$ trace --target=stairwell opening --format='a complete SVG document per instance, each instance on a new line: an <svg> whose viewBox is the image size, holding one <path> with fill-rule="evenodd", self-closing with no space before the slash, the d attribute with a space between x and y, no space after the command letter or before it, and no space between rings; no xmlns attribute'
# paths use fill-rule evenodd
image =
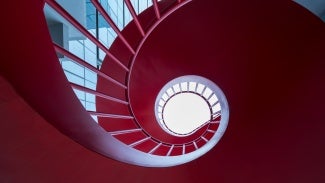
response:
<svg viewBox="0 0 325 183"><path fill-rule="evenodd" d="M220 116L223 107L228 109L226 99L220 88L213 82L203 77L192 75L188 75L179 77L169 82L162 88L157 96L155 103L155 113L156 119L159 124L166 132L175 136L187 136L192 134L205 125Z"/></svg>

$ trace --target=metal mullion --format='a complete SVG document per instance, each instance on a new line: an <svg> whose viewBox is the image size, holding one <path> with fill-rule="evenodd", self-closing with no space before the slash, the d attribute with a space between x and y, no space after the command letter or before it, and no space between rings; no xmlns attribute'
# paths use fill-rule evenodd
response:
<svg viewBox="0 0 325 183"><path fill-rule="evenodd" d="M81 59L77 56L70 52L66 50L60 46L54 43L53 42L55 50L61 54L62 54L67 57L71 59L75 62L83 66L88 68L90 70L94 72L100 76L101 76L111 82L125 89L127 89L127 87L121 83L114 79L104 73L100 71L95 67L88 63L84 60Z"/></svg>
<svg viewBox="0 0 325 183"><path fill-rule="evenodd" d="M176 91L175 92L173 85L171 88L173 92L173 95L177 94Z"/></svg>
<svg viewBox="0 0 325 183"><path fill-rule="evenodd" d="M167 91L166 89L165 94L167 95L168 99L167 100L171 97ZM163 100L165 101L164 98Z"/></svg>
<svg viewBox="0 0 325 183"><path fill-rule="evenodd" d="M205 100L209 101L209 99L214 95L213 90L212 92L208 98ZM209 103L210 103L211 102L209 102Z"/></svg>
<svg viewBox="0 0 325 183"><path fill-rule="evenodd" d="M96 54L96 52L92 51L91 48L90 48L83 43L82 44L81 40L75 40L78 42L83 45L84 49L85 47L84 53L86 50L86 49L90 52L94 54ZM83 42L85 41L83 40L82 40ZM84 56L85 58L85 55Z"/></svg>
<svg viewBox="0 0 325 183"><path fill-rule="evenodd" d="M219 102L219 100L217 101L213 104L212 103L211 108L218 104Z"/></svg>
<svg viewBox="0 0 325 183"><path fill-rule="evenodd" d="M204 85L204 87L201 93L200 93L205 99L204 95L205 89L206 91L207 86Z"/></svg>
<svg viewBox="0 0 325 183"><path fill-rule="evenodd" d="M68 73L80 79L85 79L83 77L77 74L63 68L63 71Z"/></svg>
<svg viewBox="0 0 325 183"><path fill-rule="evenodd" d="M180 90L179 94L180 93L184 92L182 90L181 83L178 83L178 85Z"/></svg>
<svg viewBox="0 0 325 183"><path fill-rule="evenodd" d="M82 25L76 20L62 7L55 1L53 0L46 0L46 3L50 6L58 13L74 26L77 29L83 34L97 46L105 52L109 58L110 58L126 71L129 72L129 69L117 58L110 52L106 46L105 46L95 37Z"/></svg>
<svg viewBox="0 0 325 183"><path fill-rule="evenodd" d="M195 92L197 92L198 87L199 83L196 82L195 88Z"/></svg>
<svg viewBox="0 0 325 183"><path fill-rule="evenodd" d="M122 34L118 27L117 26L107 13L102 6L98 1L99 0L91 0L91 1L107 22L112 28L121 40L131 52L133 54L135 54L135 50L133 49L129 43Z"/></svg>

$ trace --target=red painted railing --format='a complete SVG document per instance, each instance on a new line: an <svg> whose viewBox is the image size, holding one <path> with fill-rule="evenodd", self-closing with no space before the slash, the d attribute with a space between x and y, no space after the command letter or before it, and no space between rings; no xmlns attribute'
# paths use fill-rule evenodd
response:
<svg viewBox="0 0 325 183"><path fill-rule="evenodd" d="M162 156L168 156L183 155L194 151L198 149L208 142L216 131L220 121L220 117L213 121L207 124L206 129L197 139L184 143L177 144L175 143L169 143L155 138L145 131L132 115L132 111L129 115L113 114L104 112L92 111L88 111L89 114L97 117L106 118L128 120L134 120L138 127L133 129L124 129L112 131L107 131L113 136L125 143L131 147L147 153ZM107 56L120 66L124 71L128 72L133 68L129 68L123 64L124 62L118 59L115 55L110 52L109 48L105 46L82 25L76 20L59 4L53 0L46 0L46 3L51 7L99 48L105 52ZM125 3L133 18L136 27L144 39L149 36L152 30L165 18L182 6L191 0L178 0L166 11L161 12L159 7L160 3L156 0L152 0L154 12L156 17L156 20L146 31L141 24L139 18L134 9L130 0L124 0ZM54 43L54 47L57 52L71 59L75 62L94 72L99 76L104 78L111 83L123 89L128 90L127 85L118 81L112 77L95 67L91 65L84 60L58 45ZM134 49L123 35L123 31L119 29L112 19L102 6L97 0L91 0L93 5L104 18L118 36L118 37L131 53L134 56L142 45L143 41L138 44L136 49ZM100 91L96 91L73 83L71 83L72 88L106 99L106 100L128 106L130 105L128 100L123 100L106 94ZM141 134L138 137L131 137L131 134L136 134L134 133ZM134 57L132 58L132 62L134 62ZM122 139L128 139L127 141Z"/></svg>

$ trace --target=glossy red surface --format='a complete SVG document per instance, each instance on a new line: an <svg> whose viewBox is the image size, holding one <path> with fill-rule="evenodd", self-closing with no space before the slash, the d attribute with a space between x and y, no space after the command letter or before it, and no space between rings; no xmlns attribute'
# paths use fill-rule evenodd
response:
<svg viewBox="0 0 325 183"><path fill-rule="evenodd" d="M81 113L82 109L67 83L58 63L47 32L42 10L42 1L38 0L20 1L18 7L16 1L5 1L1 13L2 23L5 27L0 31L2 35L2 57L0 63L0 73L2 77L0 84L0 146L0 182L203 182L303 182L321 183L325 181L325 145L324 92L325 25L309 12L290 1L229 1L199 0L195 1L163 23L146 43L142 50L151 50L151 54L141 53L144 65L135 66L144 69L136 75L144 77L147 72L166 76L153 88L157 88L166 81L180 74L197 72L214 81L222 88L228 99L231 114L228 128L224 136L217 146L201 158L187 164L170 168L146 168L133 166L115 161L90 151L76 143L53 127L49 122L68 135L71 128L78 131L78 123L88 116ZM69 110L75 118L75 125L67 127L59 114L63 114ZM148 78L136 81L138 85L153 83L156 78ZM182 28L192 27L184 32L177 31ZM135 82L131 87L136 90ZM84 138L93 139L85 134ZM184 14L190 14L191 19ZM160 37L163 31L165 36ZM176 68L181 64L182 68ZM57 93L59 87L61 92ZM192 57L187 56L193 53Z"/></svg>

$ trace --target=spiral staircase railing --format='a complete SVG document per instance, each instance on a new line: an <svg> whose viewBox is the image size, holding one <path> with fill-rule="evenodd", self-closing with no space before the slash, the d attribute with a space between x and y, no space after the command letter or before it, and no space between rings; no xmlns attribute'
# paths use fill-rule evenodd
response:
<svg viewBox="0 0 325 183"><path fill-rule="evenodd" d="M152 0L152 6L147 9L152 8L155 16L154 21L147 25L142 25L139 18L130 0L123 0L132 17L132 22L142 38L136 45L130 43L108 13L98 0L91 0L91 2L96 9L103 17L116 34L116 38L123 43L132 56L129 60L122 60L112 52L109 47L105 45L95 36L80 23L67 11L57 2L53 0L46 0L45 3L53 9L84 36L105 53L105 55L123 72L122 76L125 76L124 81L120 79L115 79L110 73L91 64L86 61L57 43L53 43L54 48L57 53L65 57L91 71L96 73L97 77L106 81L110 86L119 88L119 91L125 92L118 96L111 95L104 91L80 85L76 83L70 82L72 88L95 96L100 100L105 100L113 105L119 105L127 108L129 113L124 112L120 113L113 110L113 112L93 111L86 111L93 117L98 120L100 125L111 135L131 148L138 150L144 153L162 157L180 156L188 154L198 150L209 142L209 141L216 133L222 116L219 115L205 126L201 134L196 139L181 143L173 143L156 138L142 128L140 124L136 119L130 106L128 95L128 79L132 64L135 60L134 58L145 40L156 27L167 17L178 9L192 1L190 0L167 1L170 3L166 6L161 8L162 4L156 0ZM102 125L100 121L105 118L112 120L125 120L131 125L116 125L113 127L108 124ZM122 94L127 97L121 99Z"/></svg>

